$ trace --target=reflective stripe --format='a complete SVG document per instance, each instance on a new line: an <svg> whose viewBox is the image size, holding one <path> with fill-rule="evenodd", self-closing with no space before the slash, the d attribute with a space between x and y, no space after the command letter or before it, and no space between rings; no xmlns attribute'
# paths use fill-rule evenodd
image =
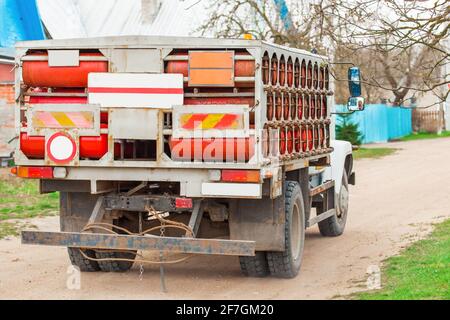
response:
<svg viewBox="0 0 450 320"><path fill-rule="evenodd" d="M220 114L216 113L206 114L191 114L187 113L180 115L180 124L183 129L201 129L205 130L210 129L236 129L243 128L243 122L242 115L238 114Z"/></svg>

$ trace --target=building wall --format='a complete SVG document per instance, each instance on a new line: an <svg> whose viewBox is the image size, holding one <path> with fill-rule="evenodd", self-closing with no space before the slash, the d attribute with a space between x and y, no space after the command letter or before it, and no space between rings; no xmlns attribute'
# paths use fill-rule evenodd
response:
<svg viewBox="0 0 450 320"><path fill-rule="evenodd" d="M14 72L12 72L12 70L14 66L14 64L12 64L0 63L0 83L9 82L14 82Z"/></svg>
<svg viewBox="0 0 450 320"><path fill-rule="evenodd" d="M2 106L6 104L14 104L14 86L12 83L8 83L4 84L0 83L0 106Z"/></svg>

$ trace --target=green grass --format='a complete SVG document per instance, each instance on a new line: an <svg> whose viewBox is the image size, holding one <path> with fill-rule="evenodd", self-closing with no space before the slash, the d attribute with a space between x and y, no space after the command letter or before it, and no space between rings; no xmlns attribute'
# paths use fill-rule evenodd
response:
<svg viewBox="0 0 450 320"><path fill-rule="evenodd" d="M450 137L450 131L443 131L440 135L433 133L424 132L414 133L411 134L398 139L395 140L397 141L410 141L414 140L431 139L447 137Z"/></svg>
<svg viewBox="0 0 450 320"><path fill-rule="evenodd" d="M387 148L383 147L377 148L373 147L375 148L360 148L354 151L353 150L353 155L354 159L373 158L379 158L390 155L396 152L399 149L393 148Z"/></svg>
<svg viewBox="0 0 450 320"><path fill-rule="evenodd" d="M29 180L10 177L3 175L0 178L0 239L8 235L16 235L23 224L17 222L17 219L31 218L45 216L49 216L58 214L59 201L59 197L58 193L43 194L39 194L38 187L38 180Z"/></svg>
<svg viewBox="0 0 450 320"><path fill-rule="evenodd" d="M398 255L387 259L382 270L382 289L380 290L358 293L354 297L365 300L371 299L378 300L395 300L418 299L450 299L450 219L437 225L431 235L426 239L418 241L413 244Z"/></svg>

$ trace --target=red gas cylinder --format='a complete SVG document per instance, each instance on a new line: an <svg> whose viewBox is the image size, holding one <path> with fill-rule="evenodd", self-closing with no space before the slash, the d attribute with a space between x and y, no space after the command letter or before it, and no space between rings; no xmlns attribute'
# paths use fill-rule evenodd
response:
<svg viewBox="0 0 450 320"><path fill-rule="evenodd" d="M309 151L313 150L314 143L313 138L313 130L311 126L308 126L307 132L308 134L307 138L308 140L308 149Z"/></svg>
<svg viewBox="0 0 450 320"><path fill-rule="evenodd" d="M310 96L308 95L304 95L304 102L303 100L304 106L304 117L305 119L309 119L310 111Z"/></svg>
<svg viewBox="0 0 450 320"><path fill-rule="evenodd" d="M296 98L295 94L292 93L290 96L290 114L291 120L295 120L296 118Z"/></svg>
<svg viewBox="0 0 450 320"><path fill-rule="evenodd" d="M23 80L26 85L37 87L87 87L88 74L91 72L108 72L108 61L93 61L80 61L79 66L67 67L51 67L48 65L48 61L24 61L22 65L22 72ZM103 55L99 53L80 53L80 56L85 57L98 57ZM47 55L47 53L43 54L32 54L35 55Z"/></svg>
<svg viewBox="0 0 450 320"><path fill-rule="evenodd" d="M308 88L312 88L312 77L313 73L312 69L312 65L311 60L308 64L307 71L307 75L306 79L307 85Z"/></svg>
<svg viewBox="0 0 450 320"><path fill-rule="evenodd" d="M283 155L286 153L286 131L285 127L281 127L279 130L279 152L282 156Z"/></svg>
<svg viewBox="0 0 450 320"><path fill-rule="evenodd" d="M294 142L295 152L300 152L301 150L301 138L300 133L301 131L299 126L295 126L294 129Z"/></svg>
<svg viewBox="0 0 450 320"><path fill-rule="evenodd" d="M320 129L320 146L321 148L325 148L324 142L325 140L325 131L323 126L321 126Z"/></svg>
<svg viewBox="0 0 450 320"><path fill-rule="evenodd" d="M278 76L278 61L275 55L274 55L271 60L271 83L272 85L276 85L277 84Z"/></svg>
<svg viewBox="0 0 450 320"><path fill-rule="evenodd" d="M234 71L234 77L253 77L255 74L255 65L254 61L250 60L235 60ZM184 77L188 77L188 60L173 60L167 62L165 69L165 73L181 73ZM176 55L171 56L176 58Z"/></svg>
<svg viewBox="0 0 450 320"><path fill-rule="evenodd" d="M328 117L327 116L327 99L326 95L323 95L321 98L322 102L321 107L322 111L321 111L323 119L324 118Z"/></svg>
<svg viewBox="0 0 450 320"><path fill-rule="evenodd" d="M318 149L319 147L319 128L316 126L315 125L313 131L314 139L313 137L314 145L314 149Z"/></svg>
<svg viewBox="0 0 450 320"><path fill-rule="evenodd" d="M195 97L195 98L191 97L188 97L184 98L184 104L187 105L205 105L217 104L219 105L224 104L228 104L235 105L233 104L249 105L249 107L253 107L254 105L254 98L250 97L203 97L199 98Z"/></svg>
<svg viewBox="0 0 450 320"><path fill-rule="evenodd" d="M297 109L297 116L299 120L301 120L303 115L303 97L300 93L298 96Z"/></svg>
<svg viewBox="0 0 450 320"><path fill-rule="evenodd" d="M294 149L294 145L293 132L292 127L287 127L287 152L288 154L292 154Z"/></svg>
<svg viewBox="0 0 450 320"><path fill-rule="evenodd" d="M280 64L279 81L280 85L283 86L285 85L286 73L286 66L284 60L281 60Z"/></svg>
<svg viewBox="0 0 450 320"><path fill-rule="evenodd" d="M270 91L268 94L267 92L267 116L266 114L268 122L269 121L273 120L274 112L273 99L273 95Z"/></svg>
<svg viewBox="0 0 450 320"><path fill-rule="evenodd" d="M301 64L301 87L304 88L305 88L306 84L306 63L304 59Z"/></svg>
<svg viewBox="0 0 450 320"><path fill-rule="evenodd" d="M171 156L173 160L182 160L225 161L248 161L254 154L254 137L248 138L213 138L209 139L193 138L187 138L181 139L169 138L169 145L171 152Z"/></svg>
<svg viewBox="0 0 450 320"><path fill-rule="evenodd" d="M287 66L287 85L290 87L292 87L293 83L293 67L292 62L293 61L289 60Z"/></svg>
<svg viewBox="0 0 450 320"><path fill-rule="evenodd" d="M23 153L29 158L32 159L43 159L45 155L45 137L43 136L28 136L27 133L23 132L20 135L20 148Z"/></svg>
<svg viewBox="0 0 450 320"><path fill-rule="evenodd" d="M283 118L284 120L288 120L289 119L290 109L290 105L289 95L286 93L284 93L283 100Z"/></svg>
<svg viewBox="0 0 450 320"><path fill-rule="evenodd" d="M294 67L294 86L295 88L299 88L300 84L300 66L298 60L296 60Z"/></svg>
<svg viewBox="0 0 450 320"><path fill-rule="evenodd" d="M317 104L316 109L316 113L317 119L321 119L322 117L322 105L321 107L322 103L322 100L319 94L318 96L317 94L316 98L316 102Z"/></svg>
<svg viewBox="0 0 450 320"><path fill-rule="evenodd" d="M255 62L251 60L235 60L234 67L234 77L255 77ZM183 74L184 77L188 77L188 67L189 63L188 60L174 60L166 62L165 73L174 73ZM238 82L234 84L237 87L246 87L253 86L253 83L248 83ZM172 55L172 57L177 57L177 55ZM187 86L187 82L185 82L184 85ZM181 55L184 57L187 55Z"/></svg>
<svg viewBox="0 0 450 320"><path fill-rule="evenodd" d="M283 112L282 105L282 100L281 95L280 93L276 93L275 96L275 116L276 120L281 120Z"/></svg>
<svg viewBox="0 0 450 320"><path fill-rule="evenodd" d="M316 100L314 95L313 94L310 98L310 115L311 119L315 119L316 104Z"/></svg>
<svg viewBox="0 0 450 320"><path fill-rule="evenodd" d="M102 134L99 136L83 136L79 138L79 152L80 158L99 159L108 151L108 134ZM28 158L33 159L43 159L45 155L45 136L29 136L23 131L20 135L20 149ZM105 124L101 124L102 129L108 126Z"/></svg>
<svg viewBox="0 0 450 320"><path fill-rule="evenodd" d="M67 96L31 96L29 102L31 104L87 104L87 97ZM61 92L68 93L84 93L84 89L80 90L69 90L71 91L65 90L60 89L58 90L54 90L55 93ZM100 117L100 123L108 123L108 112L101 112Z"/></svg>
<svg viewBox="0 0 450 320"><path fill-rule="evenodd" d="M306 127L303 126L301 129L301 137L302 145L301 143L302 148L302 152L308 151L307 150L307 132Z"/></svg>

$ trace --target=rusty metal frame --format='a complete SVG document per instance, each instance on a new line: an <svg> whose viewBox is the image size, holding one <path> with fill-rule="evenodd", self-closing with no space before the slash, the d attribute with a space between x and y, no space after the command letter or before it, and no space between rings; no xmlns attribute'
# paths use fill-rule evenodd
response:
<svg viewBox="0 0 450 320"><path fill-rule="evenodd" d="M100 249L131 250L147 250L166 251L182 253L201 254L243 256L255 256L255 241L215 239L204 239L172 237L161 237L149 235L143 236L138 236L111 234L68 232L23 231L21 232L22 244L59 246Z"/></svg>

